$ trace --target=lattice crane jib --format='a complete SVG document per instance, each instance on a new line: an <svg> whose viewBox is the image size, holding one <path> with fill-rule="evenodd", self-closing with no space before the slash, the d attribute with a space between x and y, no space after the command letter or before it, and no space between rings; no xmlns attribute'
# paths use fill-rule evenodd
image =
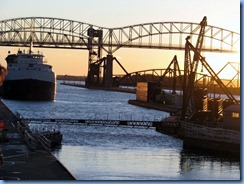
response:
<svg viewBox="0 0 244 184"><path fill-rule="evenodd" d="M205 57L202 56L193 45L189 42L188 43L189 49L193 51L193 52L198 54L199 58L199 60L214 80L227 96L234 104L239 104L241 103L237 100L236 99L226 86L218 76L207 62L205 58Z"/></svg>
<svg viewBox="0 0 244 184"><path fill-rule="evenodd" d="M189 44L190 36L186 36L185 51L184 71L183 91L183 95L182 112L181 116L183 120L185 118L186 114L191 115L194 111L194 84L198 67L199 59L199 53L201 53L205 34L205 28L207 25L207 17L204 17L200 24L200 29L195 49L199 52L195 52L193 57L193 61L191 58L191 50Z"/></svg>
<svg viewBox="0 0 244 184"><path fill-rule="evenodd" d="M181 77L181 73L179 65L177 58L177 56L175 55L172 60L168 66L165 70L161 77L160 76L159 80L162 84L161 85L163 86L163 81L166 75L170 73L172 73L172 94L176 94L176 88L177 80L180 80L180 84L182 84Z"/></svg>

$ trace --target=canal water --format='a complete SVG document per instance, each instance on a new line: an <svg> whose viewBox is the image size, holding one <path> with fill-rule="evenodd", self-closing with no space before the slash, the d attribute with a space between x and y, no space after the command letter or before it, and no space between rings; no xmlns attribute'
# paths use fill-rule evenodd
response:
<svg viewBox="0 0 244 184"><path fill-rule="evenodd" d="M196 180L240 180L240 161L233 158L227 158L214 155L200 151L184 150L182 140L171 137L157 132L152 128L139 128L125 127L103 126L89 126L83 125L61 124L57 125L51 123L43 125L35 124L31 124L31 129L41 129L45 128L58 129L63 133L63 139L62 146L51 153L74 175L77 180L151 180ZM11 110L19 112L22 117L27 118L63 118L86 119L84 118L117 119L150 120L159 120L168 116L168 113L130 105L126 102L130 99L135 99L135 94L96 90L92 90L81 88L61 85L59 80L57 87L57 94L55 102L29 102L9 100L2 100Z"/></svg>

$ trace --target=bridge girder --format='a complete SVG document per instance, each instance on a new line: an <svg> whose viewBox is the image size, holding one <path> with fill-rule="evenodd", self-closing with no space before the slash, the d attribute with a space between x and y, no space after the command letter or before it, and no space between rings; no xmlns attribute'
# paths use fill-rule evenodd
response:
<svg viewBox="0 0 244 184"><path fill-rule="evenodd" d="M101 27L86 23L70 20L56 18L42 17L25 17L23 18L9 19L0 21L0 46L26 46L29 42L30 38L32 38L35 47L54 48L88 49L88 37L87 32L89 28L103 31L102 44L95 37L92 42L93 46L101 46L102 49L109 54L113 54L117 50L122 47L141 48L164 49L184 50L185 46L185 37L191 35L191 42L196 42L201 26L199 23L179 22L160 22L140 24L116 28L109 28ZM240 34L224 29L212 26L206 26L202 51L221 52L234 52L239 50L240 44Z"/></svg>

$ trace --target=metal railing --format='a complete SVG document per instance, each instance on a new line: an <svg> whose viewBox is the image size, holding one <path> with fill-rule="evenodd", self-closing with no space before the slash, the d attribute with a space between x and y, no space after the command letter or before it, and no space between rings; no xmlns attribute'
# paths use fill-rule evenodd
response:
<svg viewBox="0 0 244 184"><path fill-rule="evenodd" d="M37 131L36 136L38 141L42 146L44 148L48 151L50 151L51 145L51 141L45 137L42 133L38 132Z"/></svg>

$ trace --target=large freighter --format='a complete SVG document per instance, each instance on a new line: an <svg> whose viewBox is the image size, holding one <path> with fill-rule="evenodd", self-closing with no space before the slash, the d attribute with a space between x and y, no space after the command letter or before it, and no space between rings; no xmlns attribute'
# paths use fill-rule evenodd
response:
<svg viewBox="0 0 244 184"><path fill-rule="evenodd" d="M19 50L17 54L9 54L6 59L7 63L7 67L8 73L5 79L1 90L1 94L3 98L8 99L22 100L45 101L54 100L56 93L56 75L52 70L52 66L45 64L43 59L44 55L39 53L35 54L32 51L32 46L30 46L29 54Z"/></svg>

